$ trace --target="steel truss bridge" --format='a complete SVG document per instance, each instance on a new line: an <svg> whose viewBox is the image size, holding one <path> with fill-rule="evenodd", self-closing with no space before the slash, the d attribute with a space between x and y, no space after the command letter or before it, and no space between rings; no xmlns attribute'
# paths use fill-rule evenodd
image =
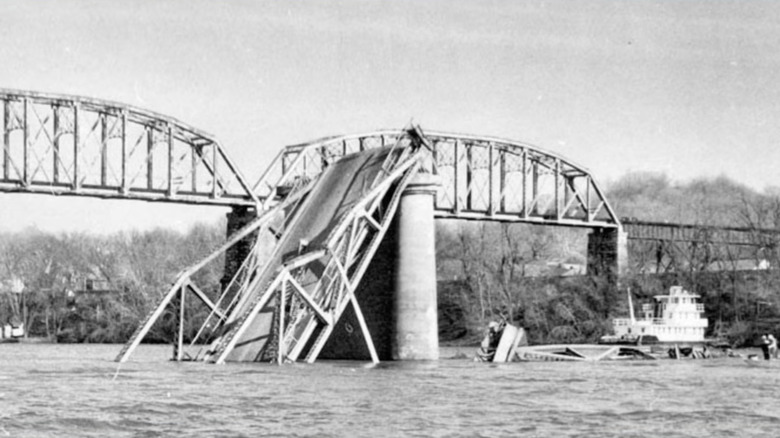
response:
<svg viewBox="0 0 780 438"><path fill-rule="evenodd" d="M621 222L623 228L628 234L630 245L629 252L633 255L635 271L662 273L677 272L695 267L699 270L744 270L763 269L760 263L780 246L780 233L776 230L751 227L734 227L668 223L643 221L632 218L623 218Z"/></svg>
<svg viewBox="0 0 780 438"><path fill-rule="evenodd" d="M212 136L172 118L124 104L89 98L0 89L2 120L2 148L0 152L0 192L38 193L200 204L229 205L256 205L259 201L247 182L218 141Z"/></svg>
<svg viewBox="0 0 780 438"><path fill-rule="evenodd" d="M367 326L354 293L393 217L402 191L417 172L439 175L442 184L435 198L435 217L544 224L620 230L621 224L589 171L555 154L530 145L507 140L422 131L419 127L329 138L284 148L257 182L250 185L214 137L167 116L118 103L86 98L0 89L3 144L0 160L0 192L36 193L228 206L253 209L257 216L229 238L223 246L182 273L140 325L116 360L125 361L170 303L178 303L179 328L175 359L220 362L231 360L315 361L345 309L352 306L373 361L378 360ZM261 260L257 241L222 291L206 291L196 284L197 273L249 236L263 229L272 232L278 240L269 259ZM184 302L191 296L210 311L190 343L184 343L184 323L188 316Z"/></svg>
<svg viewBox="0 0 780 438"><path fill-rule="evenodd" d="M217 362L232 360L315 361L345 309L352 306L373 361L378 360L367 325L355 296L356 289L392 219L402 191L416 172L437 174L442 182L435 198L435 217L572 226L614 231L624 228L589 171L558 155L527 144L501 139L423 131L418 127L328 138L284 148L255 184L250 184L214 137L173 118L123 104L89 98L0 89L3 146L0 150L0 192L35 193L227 206L255 211L254 218L202 261L183 271L142 323L116 359L124 362L170 304L177 303L179 326L175 359ZM749 246L757 241L776 242L774 233L731 228L699 227L628 221L624 224L630 241L659 246L667 258L674 257L668 248L705 243ZM222 291L206 291L196 284L197 272L262 229L277 236L277 243L269 260L261 260L257 240ZM190 296L210 310L192 342L184 343L184 323L188 316L184 302Z"/></svg>
<svg viewBox="0 0 780 438"><path fill-rule="evenodd" d="M258 211L266 210L277 201L280 191L300 180L313 180L330 164L349 154L394 144L407 133L403 129L329 138L283 149L257 183L250 184L213 136L172 118L128 105L91 98L0 89L3 146L0 152L0 192L38 193L198 204L259 207ZM436 217L447 218L527 222L596 227L617 227L619 222L598 185L587 170L555 154L530 145L507 140L443 133L424 133L426 148L422 160L442 177L442 188L436 198Z"/></svg>
<svg viewBox="0 0 780 438"><path fill-rule="evenodd" d="M619 221L596 182L587 170L555 154L527 144L500 139L422 131L417 129L425 146L420 160L442 178L442 185L435 200L435 214L437 218L448 218L537 223L604 228L617 228ZM327 138L306 144L290 146L281 151L254 188L259 197L270 200L290 181L315 179L327 166L346 155L387 146L406 136L406 129Z"/></svg>

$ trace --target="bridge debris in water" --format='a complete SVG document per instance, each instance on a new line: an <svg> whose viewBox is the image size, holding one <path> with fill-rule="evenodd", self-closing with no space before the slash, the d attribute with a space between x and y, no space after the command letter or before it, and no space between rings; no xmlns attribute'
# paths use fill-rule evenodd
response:
<svg viewBox="0 0 780 438"><path fill-rule="evenodd" d="M551 345L529 346L525 330L504 322L499 323L491 322L484 340L475 357L475 361L490 362L537 361L592 361L634 359L644 359L653 360L657 358L637 347L588 344L572 345Z"/></svg>

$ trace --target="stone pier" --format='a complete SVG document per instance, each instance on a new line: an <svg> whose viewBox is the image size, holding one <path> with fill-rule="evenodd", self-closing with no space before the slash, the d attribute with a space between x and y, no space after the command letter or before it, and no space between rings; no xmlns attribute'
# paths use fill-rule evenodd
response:
<svg viewBox="0 0 780 438"><path fill-rule="evenodd" d="M628 265L628 234L621 228L597 228L592 230L588 237L587 268L588 273L592 275L606 277L611 284L617 286L620 276L625 275Z"/></svg>
<svg viewBox="0 0 780 438"><path fill-rule="evenodd" d="M258 231L255 231L228 249L225 254L225 265L221 282L221 288L224 292L229 283L240 267L243 262L251 251L258 237ZM229 238L235 233L257 217L256 211L253 207L236 206L227 214L226 237ZM227 296L230 300L233 296Z"/></svg>

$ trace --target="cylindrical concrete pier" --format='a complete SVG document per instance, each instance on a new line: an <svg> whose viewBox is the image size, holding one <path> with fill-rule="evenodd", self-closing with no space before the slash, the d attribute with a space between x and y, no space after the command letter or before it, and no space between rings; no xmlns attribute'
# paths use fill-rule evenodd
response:
<svg viewBox="0 0 780 438"><path fill-rule="evenodd" d="M439 359L435 249L434 204L434 196L440 183L436 175L418 173L402 194L396 218L397 222L397 245L396 286L394 303L394 332L392 338L392 356L394 360L435 360Z"/></svg>

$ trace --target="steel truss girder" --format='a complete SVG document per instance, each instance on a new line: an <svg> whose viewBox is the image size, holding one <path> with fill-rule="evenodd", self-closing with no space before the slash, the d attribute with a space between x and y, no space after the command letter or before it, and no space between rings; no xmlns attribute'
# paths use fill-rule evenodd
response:
<svg viewBox="0 0 780 438"><path fill-rule="evenodd" d="M125 363L152 327L163 314L166 308L172 304L176 296L180 297L179 329L176 341L177 346L174 358L180 361L186 357L189 360L199 360L204 350L200 347L198 352L189 355L184 347L183 330L186 316L184 312L183 300L188 291L196 297L209 309L210 313L186 349L191 349L208 340L224 323L232 310L253 284L251 280L254 274L260 267L262 261L258 256L258 251L262 248L260 244L255 245L224 289L216 302L212 302L208 297L196 284L194 280L198 272L217 260L219 256L251 234L262 228L266 227L287 209L291 209L302 200L311 188L312 184L297 187L284 201L268 210L231 236L225 243L202 260L180 273L174 283L139 325L124 347L116 357L115 361Z"/></svg>
<svg viewBox="0 0 780 438"><path fill-rule="evenodd" d="M0 192L36 193L198 204L257 206L260 202L245 179L217 140L212 136L173 118L124 104L84 97L39 93L27 91L0 89L2 142L0 149Z"/></svg>
<svg viewBox="0 0 780 438"><path fill-rule="evenodd" d="M724 245L739 246L769 247L776 246L780 234L777 230L740 227L728 227L701 225L672 224L624 219L622 223L629 239L635 240L691 242L711 243Z"/></svg>
<svg viewBox="0 0 780 438"><path fill-rule="evenodd" d="M424 132L416 128L416 135L429 146L422 151L421 166L428 171L439 174L442 179L442 187L436 195L435 214L437 218L452 218L509 222L524 222L557 225L595 227L619 227L620 222L596 181L587 170L558 155L530 145L508 140L442 133ZM253 188L260 197L270 204L287 185L298 180L308 181L314 178L330 163L345 155L398 142L404 139L405 131L386 130L362 134L326 138L309 143L290 146L281 151Z"/></svg>
<svg viewBox="0 0 780 438"><path fill-rule="evenodd" d="M294 296L300 297L302 302L296 315L286 315L285 307L295 307L279 304L275 336L277 351L275 355L279 363L298 360L301 354L306 353L305 360L310 363L315 360L348 305L352 304L373 363L379 360L359 305L355 297L355 289L389 226L395 211L401 193L411 177L419 169L421 156L418 152L410 153L407 149L396 153L389 153L385 168L385 175L381 175L368 194L355 204L330 234L323 249L304 254L282 265L267 288L257 296L247 312L235 318L234 329L217 344L208 360L215 363L224 363L259 311L275 297L279 303L286 303ZM300 284L297 279L311 276L309 265L314 263L323 267L320 275L306 286ZM313 342L308 350L304 350L312 338ZM392 197L388 202L387 195L392 192Z"/></svg>
<svg viewBox="0 0 780 438"><path fill-rule="evenodd" d="M761 251L758 247L739 244L731 244L714 241L630 239L628 251L630 264L633 272L641 274L652 274L685 273L711 271L732 271L748 269L755 269L755 266L744 266L743 262L747 260L758 262L761 258Z"/></svg>
<svg viewBox="0 0 780 438"><path fill-rule="evenodd" d="M285 321L286 302L294 295L302 301L313 317L306 320L305 334L310 337L317 328L321 330L305 359L313 362L348 303L353 305L373 361L378 360L371 338L354 294L355 288L366 269L394 214L400 193L420 165L419 143L415 148L398 148L393 144L378 177L369 193L353 206L348 214L329 236L325 250L316 250L286 262L263 293L257 295L249 311L237 316L234 311L242 301L250 299L250 293L259 287L260 273L264 268L255 255L262 245L258 242L216 302L212 302L193 282L196 273L255 230L265 227L275 234L284 235L286 226L290 226L289 220L315 184L315 180L293 179L287 187L285 197L264 210L264 214L238 232L220 248L200 262L181 273L174 284L150 312L115 359L119 362L126 361L167 307L175 303L175 297L179 297L179 329L175 344L174 360L206 360L214 362L222 362L253 316L273 298L280 299L277 307L278 321ZM186 316L183 303L186 292L192 293L210 310L210 314L188 346L184 345L183 328ZM275 336L278 344L276 357L278 362L293 360L302 352L305 342L289 342L288 335L301 326L300 321L278 324ZM298 282L299 273L316 261L324 264L324 273L316 282L314 289ZM214 337L218 339L207 349L199 347ZM384 202L388 192L394 188L393 197L389 202ZM270 222L282 216L276 229L271 226ZM417 138L411 133L403 135L415 142ZM228 327L231 317L234 324ZM197 352L189 353L195 347Z"/></svg>

